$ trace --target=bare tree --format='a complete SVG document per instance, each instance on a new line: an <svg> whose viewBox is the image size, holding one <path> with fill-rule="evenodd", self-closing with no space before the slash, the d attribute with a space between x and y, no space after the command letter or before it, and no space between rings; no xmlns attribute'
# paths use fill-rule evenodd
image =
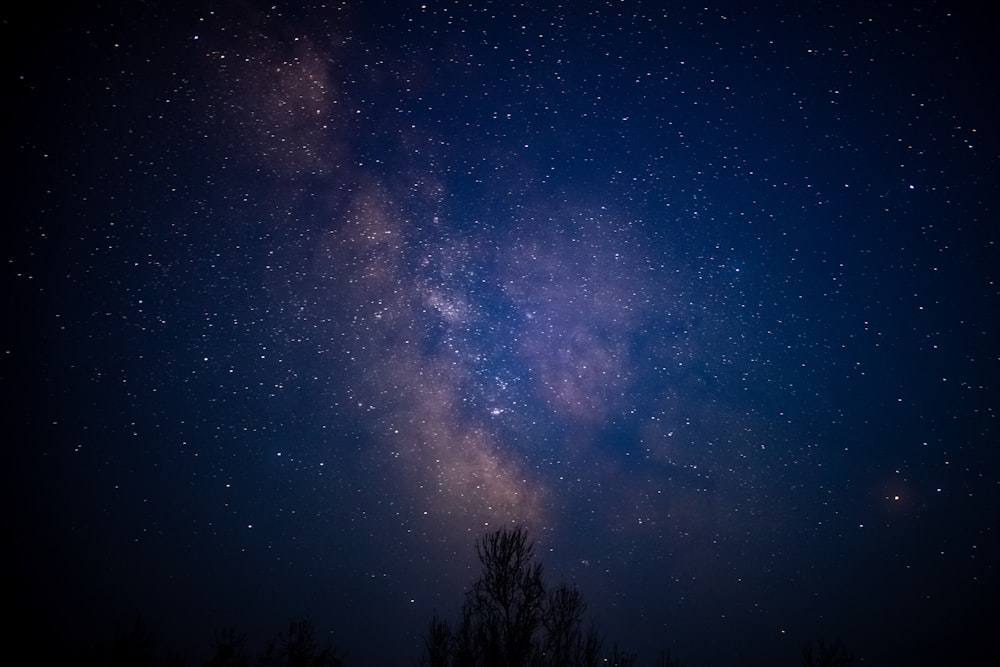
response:
<svg viewBox="0 0 1000 667"><path fill-rule="evenodd" d="M542 618L542 624L545 630L543 650L546 664L555 667L567 667L578 664L584 638L581 631L586 605L579 591L563 583L548 592Z"/></svg>
<svg viewBox="0 0 1000 667"><path fill-rule="evenodd" d="M482 572L467 595L466 604L468 611L466 618L471 624L472 636L481 653L482 663L488 667L529 664L532 657L535 637L541 627L542 611L545 598L541 563L534 563L534 546L528 539L527 531L519 526L511 529L505 528L488 534L476 542L477 554L482 565Z"/></svg>
<svg viewBox="0 0 1000 667"><path fill-rule="evenodd" d="M430 667L449 667L456 662L453 659L455 643L455 637L448 622L440 617L435 613L430 622L424 644L425 652L421 664Z"/></svg>
<svg viewBox="0 0 1000 667"><path fill-rule="evenodd" d="M476 549L482 568L481 574L468 591L461 612L461 620L454 627L435 613L428 627L421 664L430 667L593 667L606 664L629 666L635 664L635 655L621 652L617 647L607 656L602 652L603 643L597 630L582 631L586 605L579 591L564 583L554 588L546 588L541 564L535 562L535 552L525 529L515 526L492 532L477 540Z"/></svg>

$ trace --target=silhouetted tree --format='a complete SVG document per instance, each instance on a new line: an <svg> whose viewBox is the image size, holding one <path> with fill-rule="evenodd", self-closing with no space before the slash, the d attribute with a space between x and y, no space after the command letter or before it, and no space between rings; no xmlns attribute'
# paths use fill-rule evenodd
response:
<svg viewBox="0 0 1000 667"><path fill-rule="evenodd" d="M449 667L453 662L452 658L455 639L448 623L435 613L429 625L425 641L425 654L423 662L431 667Z"/></svg>
<svg viewBox="0 0 1000 667"><path fill-rule="evenodd" d="M483 570L467 595L466 603L476 644L482 652L483 664L488 666L527 665L532 655L533 639L541 624L543 604L545 597L541 564L532 562L534 558L534 548L522 526L489 533L475 544Z"/></svg>
<svg viewBox="0 0 1000 667"><path fill-rule="evenodd" d="M603 642L596 628L592 626L584 638L579 646L577 654L576 664L582 667L594 667L600 663Z"/></svg>
<svg viewBox="0 0 1000 667"><path fill-rule="evenodd" d="M586 605L579 592L565 584L561 584L548 592L542 618L542 623L545 630L543 650L547 664L556 667L568 667L575 664L582 641L581 630Z"/></svg>
<svg viewBox="0 0 1000 667"><path fill-rule="evenodd" d="M828 645L824 639L819 639L814 648L813 642L802 645L801 650L804 667L842 667L853 664L855 659L852 653L850 653L839 639Z"/></svg>
<svg viewBox="0 0 1000 667"><path fill-rule="evenodd" d="M483 569L467 593L459 623L454 627L435 613L428 627L421 664L431 667L594 667L600 664L630 667L635 664L636 655L622 652L616 645L608 656L602 655L602 641L596 630L582 631L586 606L579 591L565 584L550 589L544 585L542 564L534 562L534 548L523 528L514 526L489 533L476 541L476 550Z"/></svg>

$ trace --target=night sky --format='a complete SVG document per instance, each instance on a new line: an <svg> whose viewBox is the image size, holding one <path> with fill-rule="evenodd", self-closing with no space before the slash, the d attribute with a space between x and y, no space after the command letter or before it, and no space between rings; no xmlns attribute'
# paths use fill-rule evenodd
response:
<svg viewBox="0 0 1000 667"><path fill-rule="evenodd" d="M454 618L477 569L474 539L502 525L527 525L550 581L578 586L600 631L649 663L665 648L687 665L798 664L801 641L840 638L866 665L959 664L988 649L998 622L1000 454L1000 188L996 35L976 3L446 2L256 3L107 3L4 19L6 140L3 361L9 608L51 647L103 642L141 613L161 645L206 658L215 628L233 625L262 640L307 617L357 665L412 665L433 611Z"/></svg>

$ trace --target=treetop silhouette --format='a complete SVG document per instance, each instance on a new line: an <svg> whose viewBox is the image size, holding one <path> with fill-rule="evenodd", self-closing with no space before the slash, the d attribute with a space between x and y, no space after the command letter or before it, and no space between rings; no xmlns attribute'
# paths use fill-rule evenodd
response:
<svg viewBox="0 0 1000 667"><path fill-rule="evenodd" d="M453 626L435 614L430 623L426 637L422 664L432 667L562 667L604 664L624 666L634 664L635 656L618 651L617 645L603 663L602 640L595 629L583 630L583 620L586 606L579 591L564 583L549 588L544 581L542 564L535 562L534 546L523 527L516 526L489 532L478 540L475 548L483 570L466 594L459 623Z"/></svg>

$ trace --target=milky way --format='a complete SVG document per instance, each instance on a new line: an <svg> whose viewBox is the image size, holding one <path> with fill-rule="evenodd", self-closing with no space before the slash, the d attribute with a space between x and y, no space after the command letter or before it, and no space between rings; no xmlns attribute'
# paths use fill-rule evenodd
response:
<svg viewBox="0 0 1000 667"><path fill-rule="evenodd" d="M3 370L28 433L15 458L18 551L38 614L93 619L82 635L143 610L177 636L195 637L193 625L238 623L257 635L306 615L350 651L386 665L416 660L429 616L454 613L476 569L473 540L497 525L527 525L551 577L578 586L607 637L650 658L665 647L696 664L732 664L752 653L767 664L794 663L802 639L841 636L876 664L910 664L902 656L944 655L982 622L994 583L996 472L997 261L994 90L967 32L987 23L975 14L919 2L920 10L858 3L787 8L651 7L635 3L436 4L427 2L293 7L103 7L92 16L37 17L16 31L55 38L17 47L15 229L7 264L14 324Z"/></svg>
<svg viewBox="0 0 1000 667"><path fill-rule="evenodd" d="M514 197L499 211L459 198L421 162L417 149L389 176L354 159L352 101L333 92L337 49L326 52L306 38L297 37L286 53L239 40L204 55L221 88L232 92L214 118L248 154L245 158L288 182L275 193L274 208L303 207L302 194L309 198L312 246L295 239L303 279L295 292L282 291L281 298L297 304L291 328L304 327L326 354L322 371L345 409L355 411L371 433L370 465L406 486L409 512L434 513L454 529L474 533L486 525L515 521L550 529L561 520L551 497L560 480L579 475L580 460L593 469L577 482L586 486L611 473L592 443L608 428L643 429L646 444L630 454L647 459L667 436L691 423L668 400L637 395L636 386L656 379L664 390L690 380L684 365L697 362L695 321L704 310L669 257L654 254L635 214L599 203L582 191L566 193L563 201L549 202L530 194ZM638 509L626 501L609 520L617 526L635 522ZM392 138L405 150L405 132ZM296 184L307 179L309 191Z"/></svg>

